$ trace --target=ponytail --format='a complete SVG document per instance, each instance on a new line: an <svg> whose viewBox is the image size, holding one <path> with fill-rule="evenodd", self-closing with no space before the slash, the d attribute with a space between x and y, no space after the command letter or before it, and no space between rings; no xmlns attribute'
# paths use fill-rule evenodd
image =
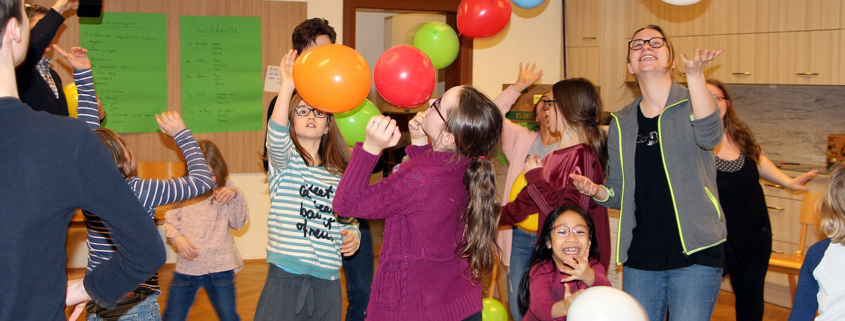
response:
<svg viewBox="0 0 845 321"><path fill-rule="evenodd" d="M591 146L596 153L606 178L608 174L608 170L607 133L599 127L599 124L604 123L600 114L598 121L587 124L585 132L587 144Z"/></svg>
<svg viewBox="0 0 845 321"><path fill-rule="evenodd" d="M608 172L607 163L607 134L598 126L603 123L603 105L600 96L595 87L589 80L582 78L573 78L559 81L552 86L552 91L556 104L554 104L556 113L565 120L566 124L570 126L585 138L587 144L591 146L598 156L603 171L606 176Z"/></svg>
<svg viewBox="0 0 845 321"><path fill-rule="evenodd" d="M479 280L491 271L497 263L496 256L501 253L495 240L500 216L501 206L496 200L495 177L495 171L493 163L485 157L473 157L472 161L463 178L463 182L467 189L469 197L469 203L467 209L460 218L465 222L463 248L460 256L468 258L473 279Z"/></svg>

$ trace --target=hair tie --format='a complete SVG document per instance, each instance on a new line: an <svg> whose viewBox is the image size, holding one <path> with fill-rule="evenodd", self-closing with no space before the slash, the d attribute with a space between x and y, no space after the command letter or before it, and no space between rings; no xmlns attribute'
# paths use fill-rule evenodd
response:
<svg viewBox="0 0 845 321"><path fill-rule="evenodd" d="M481 159L486 159L486 156L482 155L477 157Z"/></svg>
<svg viewBox="0 0 845 321"><path fill-rule="evenodd" d="M588 127L594 127L599 125L599 122L593 122L589 124L588 123Z"/></svg>

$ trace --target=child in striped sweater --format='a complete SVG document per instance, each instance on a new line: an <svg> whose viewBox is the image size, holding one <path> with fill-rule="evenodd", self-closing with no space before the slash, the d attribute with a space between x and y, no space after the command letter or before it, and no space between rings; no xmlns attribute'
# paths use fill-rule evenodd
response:
<svg viewBox="0 0 845 321"><path fill-rule="evenodd" d="M126 178L127 183L137 196L150 218L154 219L155 207L199 196L212 188L211 176L202 154L190 130L186 126L177 112L165 112L155 117L161 131L174 139L181 150L187 162L188 175L180 178L163 180L151 179L142 179L133 175L137 168L136 159L123 140L114 131L100 127L93 81L87 56L82 51L75 51L66 57L74 68L74 78L79 91L78 119L82 120L95 131L111 153L119 170ZM85 307L88 313L87 320L133 320L142 315L146 319L161 320L157 300L160 292L157 273L131 293L113 309L105 309L90 301ZM116 246L112 241L107 223L101 220L93 213L84 212L84 220L88 230L87 241L89 251L87 270L91 271L114 255Z"/></svg>
<svg viewBox="0 0 845 321"><path fill-rule="evenodd" d="M341 255L350 256L358 249L360 234L356 226L338 222L333 209L333 202L338 183L349 159L346 144L332 116L308 106L294 91L292 68L297 52L292 50L282 59L281 68L282 84L268 127L267 145L269 165L268 171L270 187L271 205L268 221L269 241L267 247L267 261L270 265L267 278L256 309L255 320L340 320L342 316L342 300L340 279Z"/></svg>

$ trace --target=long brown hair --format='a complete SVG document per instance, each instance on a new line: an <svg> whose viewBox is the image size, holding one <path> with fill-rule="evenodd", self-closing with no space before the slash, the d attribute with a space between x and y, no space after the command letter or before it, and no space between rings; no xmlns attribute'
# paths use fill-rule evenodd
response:
<svg viewBox="0 0 845 321"><path fill-rule="evenodd" d="M131 160L126 157L126 145L124 140L115 132L109 129L100 127L96 129L95 132L110 152L120 173L126 177L126 169L130 169L131 164Z"/></svg>
<svg viewBox="0 0 845 321"><path fill-rule="evenodd" d="M302 100L300 95L294 94L291 99L289 109L290 137L297 151L302 157L304 162L310 166L322 166L333 175L342 175L349 161L349 152L346 142L337 125L332 114L327 113L327 124L328 132L322 136L318 154L321 164L316 164L312 155L308 154L300 144L296 135L295 126L293 126L293 118L297 117L295 113L296 108Z"/></svg>
<svg viewBox="0 0 845 321"><path fill-rule="evenodd" d="M817 203L819 215L821 219L821 229L827 236L831 238L831 243L840 244L845 240L845 165L839 163L830 170L827 187Z"/></svg>
<svg viewBox="0 0 845 321"><path fill-rule="evenodd" d="M216 179L214 183L219 187L225 187L229 173L227 164L222 153L216 145L212 141L203 139L197 141L205 159L207 165L214 173Z"/></svg>
<svg viewBox="0 0 845 321"><path fill-rule="evenodd" d="M602 111L603 111L602 101L594 86L589 80L582 78L573 78L559 81L553 85L552 90L555 101L554 111L565 120L567 126L574 128L577 132L582 134L598 156L605 175L607 174L607 134L598 127L603 121Z"/></svg>
<svg viewBox="0 0 845 321"><path fill-rule="evenodd" d="M494 166L490 158L495 151L500 140L503 124L503 118L496 105L487 97L473 87L462 86L457 106L449 110L446 121L455 142L455 154L471 158L471 163L463 177L463 182L468 191L469 203L461 218L465 223L460 256L468 259L473 280L477 281L492 271L496 263L496 257L501 251L496 243L496 236L501 208L500 204L496 201L495 176Z"/></svg>
<svg viewBox="0 0 845 321"><path fill-rule="evenodd" d="M732 105L732 100L726 86L720 81L713 79L708 79L706 83L714 86L721 90L726 102L726 111L723 122L725 132L738 146L743 154L759 164L759 158L761 154L761 148L753 138L753 134L746 124L746 123L739 119Z"/></svg>

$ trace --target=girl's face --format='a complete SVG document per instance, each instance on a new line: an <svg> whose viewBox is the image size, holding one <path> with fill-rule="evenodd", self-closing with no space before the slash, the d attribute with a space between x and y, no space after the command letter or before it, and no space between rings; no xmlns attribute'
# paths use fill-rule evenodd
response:
<svg viewBox="0 0 845 321"><path fill-rule="evenodd" d="M550 103L545 101L551 99L552 92L548 92L543 94L538 103L536 107L535 114L535 119L540 126L542 132L544 130L549 131L549 125L547 121L547 117L546 112L547 108L551 108Z"/></svg>
<svg viewBox="0 0 845 321"><path fill-rule="evenodd" d="M707 88L716 100L717 101L721 119L724 120L726 113L727 109L730 105L730 101L726 99L724 93L716 86L711 84L707 84Z"/></svg>
<svg viewBox="0 0 845 321"><path fill-rule="evenodd" d="M553 258L556 264L559 268L564 266L564 258L572 259L576 257L579 258L588 256L591 244L590 237L590 232L586 222L578 213L571 211L566 211L555 220L553 230L551 234L551 240L545 245L553 251Z"/></svg>
<svg viewBox="0 0 845 321"><path fill-rule="evenodd" d="M668 44L663 40L663 45L658 48L654 48L650 42L645 42L640 50L629 49L629 55L630 61L628 64L628 71L636 75L646 72L654 71L667 72L670 70L662 68L674 62L669 61L670 57L670 52ZM665 37L661 33L656 30L650 29L644 29L634 35L633 40L646 40Z"/></svg>
<svg viewBox="0 0 845 321"><path fill-rule="evenodd" d="M327 121L328 122L327 114L318 110L313 109L306 104L305 101L300 101L300 103L296 106L293 114L291 120L295 129L296 135L298 139L315 139L320 140L328 131Z"/></svg>
<svg viewBox="0 0 845 321"><path fill-rule="evenodd" d="M559 133L563 130L565 121L563 119L558 113L555 98L552 92L548 92L543 99L549 100L543 104L545 117L546 121L546 125L550 133Z"/></svg>
<svg viewBox="0 0 845 321"><path fill-rule="evenodd" d="M433 103L427 110L422 125L423 131L430 137L435 150L440 146L448 145L452 134L448 132L447 126L445 121L448 117L450 111L458 105L458 100L461 90L461 86L456 86L445 92L443 96Z"/></svg>
<svg viewBox="0 0 845 321"><path fill-rule="evenodd" d="M212 182L215 188L219 186L217 186L217 181L215 173L213 169L209 164L208 166L207 166L210 173Z"/></svg>

